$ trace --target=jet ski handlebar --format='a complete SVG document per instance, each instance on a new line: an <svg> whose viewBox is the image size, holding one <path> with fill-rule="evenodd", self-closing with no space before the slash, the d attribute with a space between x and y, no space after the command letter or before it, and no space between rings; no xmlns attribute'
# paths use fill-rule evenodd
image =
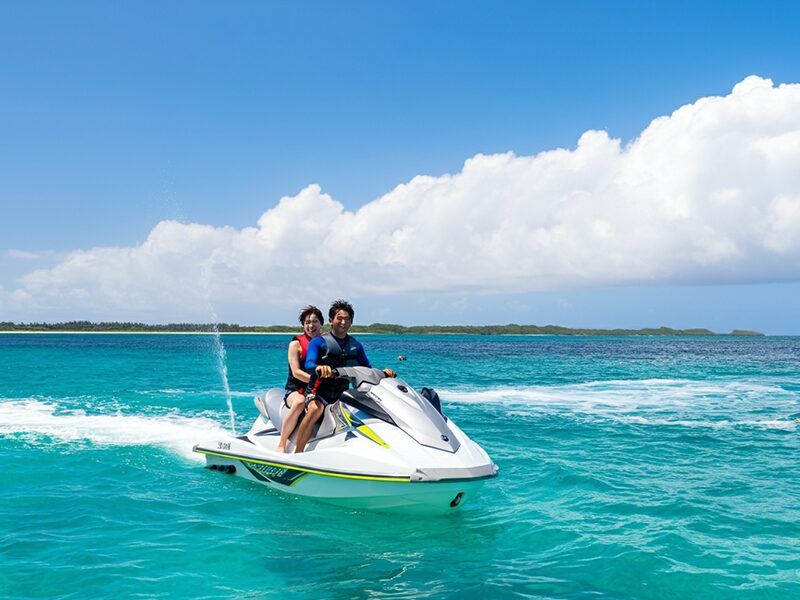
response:
<svg viewBox="0 0 800 600"><path fill-rule="evenodd" d="M335 378L349 379L357 389L363 383L370 385L377 385L381 379L386 378L387 374L383 371L377 368L363 367L360 366L356 367L340 367L331 369L332 375Z"/></svg>

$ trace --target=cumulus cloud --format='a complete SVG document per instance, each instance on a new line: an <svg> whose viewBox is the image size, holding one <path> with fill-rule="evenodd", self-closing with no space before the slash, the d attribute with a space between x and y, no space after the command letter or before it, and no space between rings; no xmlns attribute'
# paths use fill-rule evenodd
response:
<svg viewBox="0 0 800 600"><path fill-rule="evenodd" d="M478 155L467 160L459 173L440 176L418 176L351 213L314 184L266 211L255 226L241 229L165 221L156 225L142 245L125 248L94 248L75 251L51 268L34 271L21 278L6 302L49 306L104 307L112 310L181 308L197 312L209 304L261 304L270 298L292 303L304 302L309 291L325 286L353 295L520 292L628 284L790 281L800 279L800 84L773 85L770 80L752 76L738 83L727 96L702 98L652 122L636 139L625 145L604 131L586 131L573 149L557 149L529 157L512 154Z"/></svg>

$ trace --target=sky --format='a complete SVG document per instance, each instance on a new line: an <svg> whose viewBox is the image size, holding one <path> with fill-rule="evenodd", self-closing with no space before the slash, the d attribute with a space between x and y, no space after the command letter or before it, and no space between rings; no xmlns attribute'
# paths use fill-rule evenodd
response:
<svg viewBox="0 0 800 600"><path fill-rule="evenodd" d="M772 334L800 334L800 40L796 34L800 5L788 2L214 2L75 3L0 2L0 321L131 320L153 323L222 321L264 325L292 323L302 305L348 298L356 305L356 323L447 324L555 324L577 327L707 327L719 332L750 328Z"/></svg>

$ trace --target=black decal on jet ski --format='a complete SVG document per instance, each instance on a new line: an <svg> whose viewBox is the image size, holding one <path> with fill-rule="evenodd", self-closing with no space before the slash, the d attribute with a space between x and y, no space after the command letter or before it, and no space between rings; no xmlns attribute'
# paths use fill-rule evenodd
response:
<svg viewBox="0 0 800 600"><path fill-rule="evenodd" d="M289 468L242 461L244 465L250 472L253 476L262 481L270 481L289 486L307 474L307 473Z"/></svg>

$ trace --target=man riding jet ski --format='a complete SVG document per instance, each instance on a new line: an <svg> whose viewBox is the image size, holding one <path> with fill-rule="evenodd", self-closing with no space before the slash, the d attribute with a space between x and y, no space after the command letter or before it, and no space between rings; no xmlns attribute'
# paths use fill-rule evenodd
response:
<svg viewBox="0 0 800 600"><path fill-rule="evenodd" d="M285 408L282 389L273 389L254 398L260 414L248 433L239 437L224 437L196 445L194 450L206 455L207 465L212 469L235 474L285 492L312 497L353 508L400 509L423 512L447 512L463 504L487 479L495 476L498 469L486 453L443 414L437 393L424 387L421 395L400 379L387 377L381 370L365 367L344 367L332 371L333 377L349 379L355 388L345 391L338 401L326 406L305 452L301 454L283 454L276 451ZM296 431L290 438L290 445L295 441Z"/></svg>
<svg viewBox="0 0 800 600"><path fill-rule="evenodd" d="M357 340L348 334L354 318L354 309L348 301L338 300L331 305L329 312L330 328L329 332L309 342L305 355L304 369L311 377L308 385L305 403L306 414L299 426L295 452L302 452L311 434L311 430L322 414L324 406L336 401L342 393L349 387L348 383L331 379L331 368L359 366L372 367L363 347ZM393 378L396 374L392 369L383 369L386 375Z"/></svg>

